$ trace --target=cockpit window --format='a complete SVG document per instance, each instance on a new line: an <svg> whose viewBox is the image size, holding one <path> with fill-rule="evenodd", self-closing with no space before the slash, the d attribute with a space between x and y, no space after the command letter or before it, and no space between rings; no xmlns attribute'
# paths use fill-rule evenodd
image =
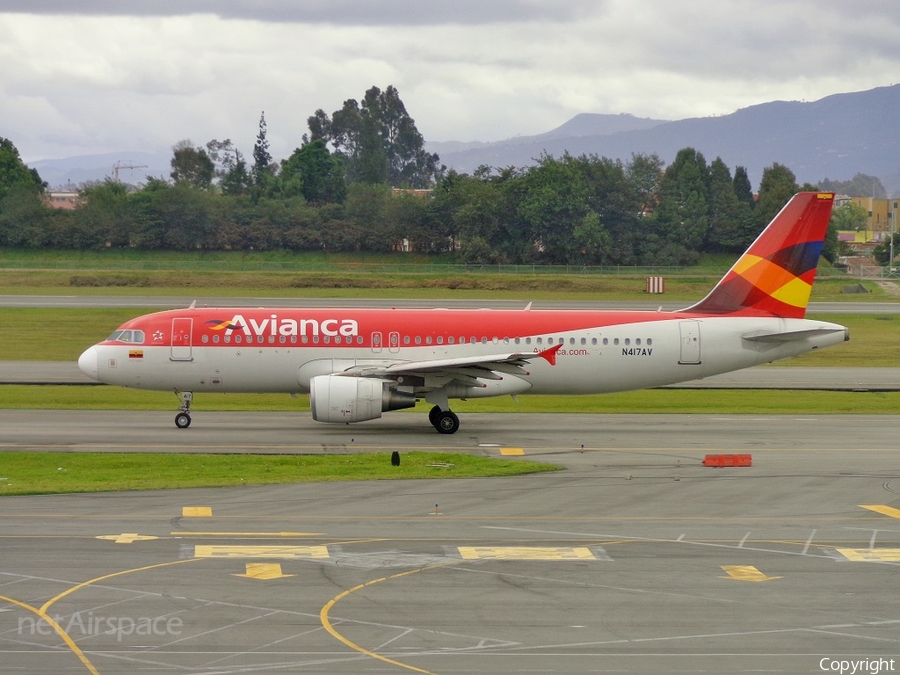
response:
<svg viewBox="0 0 900 675"><path fill-rule="evenodd" d="M145 335L143 331L139 330L115 330L107 339L108 342L118 342L132 344L143 344L145 339Z"/></svg>

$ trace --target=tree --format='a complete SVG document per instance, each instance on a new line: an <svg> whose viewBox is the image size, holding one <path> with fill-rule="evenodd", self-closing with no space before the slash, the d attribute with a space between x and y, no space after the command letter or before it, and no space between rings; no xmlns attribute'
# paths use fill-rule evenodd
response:
<svg viewBox="0 0 900 675"><path fill-rule="evenodd" d="M278 179L280 194L286 197L302 195L307 202L316 204L342 202L346 195L346 186L343 179L344 171L342 160L330 153L325 143L321 138L308 142L294 151L288 159L282 161Z"/></svg>
<svg viewBox="0 0 900 675"><path fill-rule="evenodd" d="M838 230L851 231L858 231L866 229L868 221L868 213L866 209L853 202L849 201L832 210L831 224Z"/></svg>
<svg viewBox="0 0 900 675"><path fill-rule="evenodd" d="M223 175L220 183L220 187L224 195L231 196L243 196L249 194L252 186L252 176L243 157L238 153L234 166Z"/></svg>
<svg viewBox="0 0 900 675"><path fill-rule="evenodd" d="M754 213L754 221L759 232L763 229L787 203L794 194L799 190L794 173L788 167L775 163L770 167L764 169L759 191L759 196Z"/></svg>
<svg viewBox="0 0 900 675"><path fill-rule="evenodd" d="M309 141L322 140L332 148L336 154L346 159L347 182L386 183L395 186L426 188L434 184L442 169L438 168L439 156L424 151L424 140L407 112L396 88L390 85L384 92L374 86L366 91L361 105L354 99L347 99L340 110L334 112L331 118L321 109L307 119L310 132Z"/></svg>
<svg viewBox="0 0 900 675"><path fill-rule="evenodd" d="M867 196L878 199L887 199L887 193L883 185L878 177L861 173L857 173L853 178L848 181L841 181L825 179L822 181L820 186L822 190L833 192L850 196Z"/></svg>
<svg viewBox="0 0 900 675"><path fill-rule="evenodd" d="M704 249L708 252L719 252L724 251L741 253L746 247L743 235L742 206L734 190L734 184L730 171L721 158L717 157L710 166L710 217L706 243Z"/></svg>
<svg viewBox="0 0 900 675"><path fill-rule="evenodd" d="M664 170L660 191L659 206L654 215L656 242L652 241L650 250L667 251L665 264L686 264L693 256L688 253L701 250L709 225L709 169L702 154L691 148L684 148L677 153L675 161ZM673 255L679 249L685 254Z"/></svg>
<svg viewBox="0 0 900 675"><path fill-rule="evenodd" d="M272 157L269 151L269 144L267 138L267 126L263 110L260 117L258 134L253 151L253 161L252 174L254 185L258 188L263 188L267 187L269 180L274 174L274 166L272 163Z"/></svg>
<svg viewBox="0 0 900 675"><path fill-rule="evenodd" d="M41 194L46 186L35 169L30 169L22 162L18 150L10 140L0 137L0 202L4 199L13 186L21 184Z"/></svg>
<svg viewBox="0 0 900 675"><path fill-rule="evenodd" d="M178 142L173 148L173 156L170 162L172 169L170 176L176 184L186 184L199 189L207 189L211 186L215 171L215 166L204 148L194 147L191 141L186 139Z"/></svg>
<svg viewBox="0 0 900 675"><path fill-rule="evenodd" d="M75 225L79 231L77 238L82 242L78 247L95 247L107 245L113 247L127 247L131 245L133 220L129 200L128 188L123 184L108 178L104 181L86 186L81 190L81 203L75 214Z"/></svg>

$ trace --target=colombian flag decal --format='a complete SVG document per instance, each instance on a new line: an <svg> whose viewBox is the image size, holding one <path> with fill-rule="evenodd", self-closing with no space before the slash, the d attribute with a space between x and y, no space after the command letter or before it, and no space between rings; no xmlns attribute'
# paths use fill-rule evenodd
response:
<svg viewBox="0 0 900 675"><path fill-rule="evenodd" d="M130 350L129 353L129 359L142 359L144 354L143 355L143 350Z"/></svg>

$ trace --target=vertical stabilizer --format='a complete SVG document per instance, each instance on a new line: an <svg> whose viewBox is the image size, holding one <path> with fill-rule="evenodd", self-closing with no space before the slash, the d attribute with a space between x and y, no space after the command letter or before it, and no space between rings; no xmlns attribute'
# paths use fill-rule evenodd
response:
<svg viewBox="0 0 900 675"><path fill-rule="evenodd" d="M686 310L693 313L720 315L725 314L768 315L790 318L804 318L832 210L834 193L803 192L795 195L775 217L706 298Z"/></svg>

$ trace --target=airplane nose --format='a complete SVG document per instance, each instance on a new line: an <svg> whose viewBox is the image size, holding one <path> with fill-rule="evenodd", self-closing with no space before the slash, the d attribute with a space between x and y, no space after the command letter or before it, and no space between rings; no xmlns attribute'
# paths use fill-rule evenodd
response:
<svg viewBox="0 0 900 675"><path fill-rule="evenodd" d="M83 352L78 359L78 367L84 374L93 379L98 380L98 366L99 360L97 347L93 346Z"/></svg>

